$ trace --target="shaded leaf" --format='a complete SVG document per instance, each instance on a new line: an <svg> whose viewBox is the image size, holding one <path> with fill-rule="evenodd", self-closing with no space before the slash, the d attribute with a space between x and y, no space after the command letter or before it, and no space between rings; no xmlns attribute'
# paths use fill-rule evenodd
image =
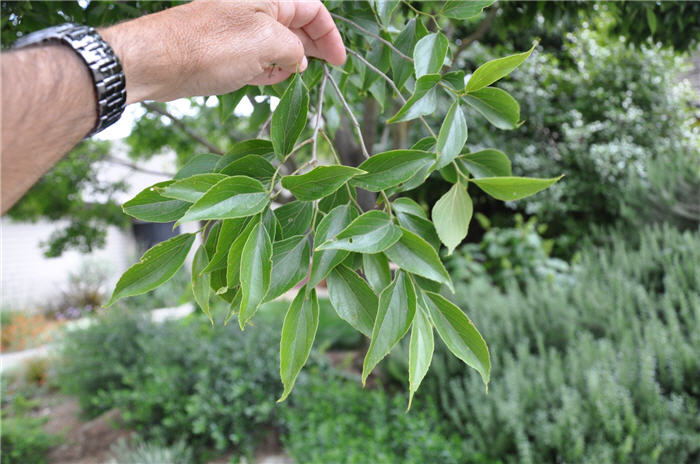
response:
<svg viewBox="0 0 700 464"><path fill-rule="evenodd" d="M299 136L306 125L309 100L308 92L299 74L295 74L281 98L272 116L270 130L270 134L275 153L279 156L284 156L291 152Z"/></svg>
<svg viewBox="0 0 700 464"><path fill-rule="evenodd" d="M271 259L272 253L272 244L263 224L259 223L251 232L244 246L241 257L240 269L241 299L240 310L238 316L239 324L242 330L247 322L257 310L269 288L271 275L272 263Z"/></svg>
<svg viewBox="0 0 700 464"><path fill-rule="evenodd" d="M226 285L229 290L238 286L239 286L240 282L241 259L245 245L252 232L260 223L260 218L257 216L248 222L241 232L233 240L228 250L226 262Z"/></svg>
<svg viewBox="0 0 700 464"><path fill-rule="evenodd" d="M465 20L481 14L484 8L493 4L496 0L449 0L444 5L441 14L450 18Z"/></svg>
<svg viewBox="0 0 700 464"><path fill-rule="evenodd" d="M352 270L342 264L332 269L327 278L328 293L331 303L339 317L366 336L371 337L374 321L377 313L378 301L377 297L365 281Z"/></svg>
<svg viewBox="0 0 700 464"><path fill-rule="evenodd" d="M318 224L314 238L314 244L326 242L330 238L336 235L350 224L358 215L356 210L351 205L341 205L330 211ZM349 252L344 250L321 250L313 252L311 273L309 279L308 286L312 288L325 278L332 269L347 258Z"/></svg>
<svg viewBox="0 0 700 464"><path fill-rule="evenodd" d="M221 156L214 154L202 154L194 157L177 172L173 179L176 180L186 178L198 174L213 172L218 161L220 160Z"/></svg>
<svg viewBox="0 0 700 464"><path fill-rule="evenodd" d="M235 91L224 95L217 96L219 103L218 107L220 120L223 124L228 119L233 112L235 108L245 95L246 95L247 90L245 86Z"/></svg>
<svg viewBox="0 0 700 464"><path fill-rule="evenodd" d="M496 127L501 129L508 130L517 128L520 117L520 107L516 100L509 94L505 91L497 88L488 87L467 94L464 98L466 103L483 115L488 121Z"/></svg>
<svg viewBox="0 0 700 464"><path fill-rule="evenodd" d="M423 310L420 297L418 305L412 324L411 334L409 348L409 396L408 409L410 409L413 396L428 371L432 359L434 348L433 328L430 321L424 312L427 308Z"/></svg>
<svg viewBox="0 0 700 464"><path fill-rule="evenodd" d="M487 149L481 151L463 155L458 158L458 164L472 174L475 178L492 177L507 177L511 176L511 163L508 157L501 151L494 149Z"/></svg>
<svg viewBox="0 0 700 464"><path fill-rule="evenodd" d="M195 301L197 304L208 317L213 326L214 323L211 314L209 304L210 282L210 274L202 272L208 263L208 259L207 252L203 244L197 250L194 256L191 275L192 277L192 288Z"/></svg>
<svg viewBox="0 0 700 464"><path fill-rule="evenodd" d="M309 239L305 236L294 236L273 244L272 265L271 281L269 289L265 297L265 301L270 301L280 296L291 289L305 277L309 269L310 252Z"/></svg>
<svg viewBox="0 0 700 464"><path fill-rule="evenodd" d="M257 139L249 139L235 143L227 153L227 154L221 157L220 158L215 167L215 171L219 171L227 166L234 161L249 155L259 155L270 161L276 158L272 144L269 140Z"/></svg>
<svg viewBox="0 0 700 464"><path fill-rule="evenodd" d="M233 242L240 234L249 219L246 218L238 218L234 219L229 219L221 221L219 225L217 240L214 245L214 251L209 254L209 262L203 272L210 272L218 269L222 269L226 267L226 262L230 247ZM209 243L207 248L210 248Z"/></svg>
<svg viewBox="0 0 700 464"><path fill-rule="evenodd" d="M292 201L281 206L273 211L276 216L282 229L282 236L285 238L298 235L303 235L311 225L313 213L313 204L310 202L296 201Z"/></svg>
<svg viewBox="0 0 700 464"><path fill-rule="evenodd" d="M192 205L177 223L181 223L200 220L219 219L226 219L250 216L260 212L270 203L268 193L259 181L245 176L232 176L221 181L212 187L198 200Z"/></svg>
<svg viewBox="0 0 700 464"><path fill-rule="evenodd" d="M275 171L274 166L266 159L259 155L246 155L233 161L219 171L222 173L230 176L239 175L246 176L257 179L268 184Z"/></svg>
<svg viewBox="0 0 700 464"><path fill-rule="evenodd" d="M439 73L447 56L448 46L448 41L444 34L438 32L436 33L431 33L420 39L416 44L413 53L415 71L416 79L428 74L434 74Z"/></svg>
<svg viewBox="0 0 700 464"><path fill-rule="evenodd" d="M291 191L297 199L304 201L311 201L319 199L331 194L337 190L350 179L366 172L359 169L347 166L334 165L332 166L319 166L304 174L292 176L286 176L282 178L282 186Z"/></svg>
<svg viewBox="0 0 700 464"><path fill-rule="evenodd" d="M214 173L206 173L196 175L181 179L171 184L159 189L159 193L163 196L180 200L192 203L196 202L200 197L214 185L227 177L225 175Z"/></svg>
<svg viewBox="0 0 700 464"><path fill-rule="evenodd" d="M468 135L467 124L458 99L451 106L446 115L440 130L437 140L437 150L439 154L437 161L436 169L440 169L447 165L451 162L459 155L467 140Z"/></svg>
<svg viewBox="0 0 700 464"><path fill-rule="evenodd" d="M145 221L162 223L175 221L181 218L191 205L186 202L165 197L157 191L170 185L175 182L171 180L157 183L141 191L133 198L122 205L123 212L137 219Z"/></svg>
<svg viewBox="0 0 700 464"><path fill-rule="evenodd" d="M290 394L298 375L308 358L316 335L319 321L319 307L316 292L312 288L307 298L305 289L301 289L291 304L284 320L280 345L280 373L282 382L284 386L284 390L278 402L283 401Z"/></svg>
<svg viewBox="0 0 700 464"><path fill-rule="evenodd" d="M423 208L417 203L413 200L407 197L401 197L393 200L391 205L395 212L398 213L410 214L416 216L426 219L428 218Z"/></svg>
<svg viewBox="0 0 700 464"><path fill-rule="evenodd" d="M370 286L375 293L378 294L391 283L391 273L388 260L383 253L377 253L375 254L362 254L362 265L365 276Z"/></svg>
<svg viewBox="0 0 700 464"><path fill-rule="evenodd" d="M411 19L394 41L394 46L404 54L410 56L418 40L427 34L425 27L420 20ZM400 56L393 51L390 57L393 79L398 88L402 88L406 81L414 73L414 67L412 62Z"/></svg>
<svg viewBox="0 0 700 464"><path fill-rule="evenodd" d="M109 307L121 298L145 293L161 285L174 276L182 265L195 239L195 234L188 233L179 235L158 244L147 251L138 262L129 268L120 278L110 299L104 307Z"/></svg>
<svg viewBox="0 0 700 464"><path fill-rule="evenodd" d="M399 228L392 223L391 219L385 212L377 210L373 210L363 214L357 218L336 236L317 246L315 250L326 250L331 249L352 251L362 253L377 253L382 251L394 244L400 238L402 234Z"/></svg>
<svg viewBox="0 0 700 464"><path fill-rule="evenodd" d="M440 245L440 240L436 231L435 227L431 221L421 217L401 212L396 214L400 226L414 233L425 240L427 242L437 251L439 251Z"/></svg>
<svg viewBox="0 0 700 464"><path fill-rule="evenodd" d="M400 240L384 252L389 259L395 263L402 269L406 271L446 285L454 294L454 286L437 253L433 247L422 238L411 232L402 228L403 235Z"/></svg>
<svg viewBox="0 0 700 464"><path fill-rule="evenodd" d="M406 181L426 166L434 163L436 154L428 152L416 150L393 150L377 154L364 161L359 167L368 173L354 177L350 182L355 185L366 190L377 192L399 184Z"/></svg>
<svg viewBox="0 0 700 464"><path fill-rule="evenodd" d="M491 367L489 350L483 338L471 321L458 307L437 293L425 292L427 302L430 312L431 318L440 337L451 352L465 363L479 372L485 385L488 386Z"/></svg>
<svg viewBox="0 0 700 464"><path fill-rule="evenodd" d="M393 123L410 120L433 113L437 106L437 94L435 90L435 86L441 79L441 74L425 74L417 80L414 92L398 112L387 121L387 123Z"/></svg>
<svg viewBox="0 0 700 464"><path fill-rule="evenodd" d="M398 271L394 280L380 295L377 314L373 326L370 345L363 362L362 381L364 385L368 376L376 365L383 359L408 331L416 310L416 292L410 279L404 272Z"/></svg>

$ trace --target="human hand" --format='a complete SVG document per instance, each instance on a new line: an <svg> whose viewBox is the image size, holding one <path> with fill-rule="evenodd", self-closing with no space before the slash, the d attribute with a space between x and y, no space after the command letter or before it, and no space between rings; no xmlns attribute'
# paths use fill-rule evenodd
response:
<svg viewBox="0 0 700 464"><path fill-rule="evenodd" d="M100 31L102 35L120 57L126 77L128 103L146 100L170 101L181 97L224 94L248 84L263 85L281 82L294 72L307 69L307 56L321 58L334 65L342 65L346 57L342 39L328 11L319 0L259 0L253 1L235 0L196 0L190 3L132 20Z"/></svg>

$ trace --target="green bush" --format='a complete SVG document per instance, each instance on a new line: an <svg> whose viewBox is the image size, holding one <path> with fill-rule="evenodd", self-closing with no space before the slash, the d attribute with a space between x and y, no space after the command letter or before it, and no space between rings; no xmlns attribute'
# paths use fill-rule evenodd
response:
<svg viewBox="0 0 700 464"><path fill-rule="evenodd" d="M583 27L567 37L564 52L558 55L541 51L533 56L513 73L513 78L498 83L519 101L525 122L518 130L510 133L494 131L480 118L469 122L470 140L477 140L484 146L499 147L511 157L515 175L547 177L566 174L565 178L545 191L514 204L518 209L551 225L551 235L568 234L571 247L589 231L590 224L607 225L617 222L625 212L625 221L636 223L651 203L663 201L667 204L681 200L697 202L697 189L685 193L674 190L675 179L683 179L697 187L700 183L700 131L690 105L696 99L688 82L679 79L686 66L684 59L658 45L633 46L620 39L612 39L589 28ZM651 163L663 165L669 183L654 181ZM679 214L666 207L663 214L648 219L671 220ZM483 59L478 48L473 48L479 60ZM697 227L700 215L696 213L693 224ZM631 183L641 184L641 188L632 188ZM636 208L624 208L632 202Z"/></svg>
<svg viewBox="0 0 700 464"><path fill-rule="evenodd" d="M284 407L282 415L285 429L282 439L286 450L297 462L311 464L344 463L371 463L375 464L412 463L463 463L465 459L459 437L449 428L442 425L435 408L428 404L423 410L415 407L406 414L406 396L402 394L391 397L382 389L374 390L362 389L357 378L352 381L344 380L332 371L325 371L316 366L307 374L302 374L295 390Z"/></svg>
<svg viewBox="0 0 700 464"><path fill-rule="evenodd" d="M700 233L680 233L667 227L644 232L638 245L630 245L624 235L613 236L607 249L585 251L573 283L559 286L540 280L529 281L524 292L512 284L504 294L482 279L458 286L457 298L489 342L494 369L487 396L479 377L446 354L445 347L438 347L432 366L417 399L434 397L442 413L461 434L464 446L493 461L528 463L555 462L622 463L654 462L673 463L698 462L700 455L700 285ZM390 361L397 364L399 357L394 355Z"/></svg>
<svg viewBox="0 0 700 464"><path fill-rule="evenodd" d="M486 217L477 213L477 218L486 232L479 243L467 243L456 250L446 261L446 266L453 280L460 281L470 281L476 278L486 276L498 287L503 288L514 281L523 286L526 280L533 277L562 285L572 279L570 265L561 259L550 257L554 240L544 240L541 234L546 231L546 225L538 225L536 216L525 222L520 214L515 214L515 226L510 228L492 227Z"/></svg>
<svg viewBox="0 0 700 464"><path fill-rule="evenodd" d="M2 409L0 420L2 424L0 439L1 464L22 464L26 463L41 464L46 462L46 454L49 449L60 441L59 437L45 433L41 427L47 421L47 417L32 417L29 412L36 406L35 402L26 400L20 395L14 397L11 405Z"/></svg>
<svg viewBox="0 0 700 464"><path fill-rule="evenodd" d="M272 328L256 327L241 333L231 326L210 327L202 318L195 317L189 322L184 321L155 324L136 312L111 310L88 328L68 334L62 353L64 362L59 369L59 382L66 392L76 395L89 415L95 415L112 408L120 408L126 423L157 444L169 444L182 439L198 452L206 448L221 450L234 447L243 453L250 453L254 445L273 420L275 411L274 404L282 390L278 377L278 336Z"/></svg>
<svg viewBox="0 0 700 464"><path fill-rule="evenodd" d="M189 464L193 462L193 454L191 449L183 442L177 442L171 446L167 447L147 442L138 437L128 442L121 440L110 448L111 453L114 457L107 464L135 463L142 464L164 464L168 463Z"/></svg>

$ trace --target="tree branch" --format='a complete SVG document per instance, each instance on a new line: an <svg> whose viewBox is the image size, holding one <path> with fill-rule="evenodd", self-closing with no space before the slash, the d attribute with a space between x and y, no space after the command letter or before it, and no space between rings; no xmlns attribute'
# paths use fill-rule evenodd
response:
<svg viewBox="0 0 700 464"><path fill-rule="evenodd" d="M342 103L352 122L355 130L359 139L360 145L362 152L363 156L368 159L370 156L365 145L364 140L362 133L361 128L352 110L347 102L344 97L337 84L328 70L327 66L324 64L323 66L324 72L334 89Z"/></svg>
<svg viewBox="0 0 700 464"><path fill-rule="evenodd" d="M130 162L113 156L108 156L104 158L104 161L123 166L139 172L160 176L167 177L173 177L175 174L171 173L156 171L141 167Z"/></svg>
<svg viewBox="0 0 700 464"><path fill-rule="evenodd" d="M369 31L353 21L341 16L331 12L331 16L347 23L354 27L365 34L380 41L386 45L392 50L396 53L403 58L413 62L413 58L409 57L399 50L390 42L380 36Z"/></svg>
<svg viewBox="0 0 700 464"><path fill-rule="evenodd" d="M456 63L459 56L466 48L474 42L481 39L488 31L499 10L498 3L490 8L486 18L482 21L477 29L471 34L462 40L454 55L453 64Z"/></svg>
<svg viewBox="0 0 700 464"><path fill-rule="evenodd" d="M159 106L149 102L142 102L141 105L148 110L169 118L173 123L181 129L189 136L209 149L213 153L224 156L225 152L210 142L191 128L189 126L166 110L159 107Z"/></svg>

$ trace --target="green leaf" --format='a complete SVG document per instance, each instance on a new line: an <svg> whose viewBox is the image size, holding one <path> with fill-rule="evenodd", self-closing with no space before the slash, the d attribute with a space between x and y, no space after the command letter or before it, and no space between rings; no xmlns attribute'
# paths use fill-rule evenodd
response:
<svg viewBox="0 0 700 464"><path fill-rule="evenodd" d="M657 20L652 8L647 7L649 8L646 8L646 16L648 25L652 36L655 34L657 26Z"/></svg>
<svg viewBox="0 0 700 464"><path fill-rule="evenodd" d="M448 111L440 130L437 140L437 150L439 154L437 161L436 169L440 169L450 163L459 155L467 140L468 134L467 124L458 99L452 105Z"/></svg>
<svg viewBox="0 0 700 464"><path fill-rule="evenodd" d="M454 286L437 253L433 247L422 238L411 232L402 228L403 235L401 239L391 247L384 252L389 259L395 263L402 269L406 271L446 285L454 294Z"/></svg>
<svg viewBox="0 0 700 464"><path fill-rule="evenodd" d="M434 348L433 330L431 322L424 312L425 310L421 306L419 298L419 304L413 320L409 348L409 396L408 409L410 409L414 393L416 392L428 370L432 359Z"/></svg>
<svg viewBox="0 0 700 464"><path fill-rule="evenodd" d="M215 171L220 171L234 161L249 155L259 155L270 161L276 158L272 144L269 140L257 139L250 139L235 143L227 154L220 158L215 167Z"/></svg>
<svg viewBox="0 0 700 464"><path fill-rule="evenodd" d="M296 141L306 125L309 100L308 92L299 74L295 74L285 92L282 96L273 114L271 121L270 132L271 138L275 153L279 156L284 156L290 153L294 147Z"/></svg>
<svg viewBox="0 0 700 464"><path fill-rule="evenodd" d="M284 320L280 345L280 372L284 390L278 402L283 401L290 394L299 373L308 359L316 334L319 322L319 307L316 292L312 289L307 298L305 289L301 289L291 304Z"/></svg>
<svg viewBox="0 0 700 464"><path fill-rule="evenodd" d="M431 318L440 337L448 348L454 355L479 372L485 385L488 386L491 367L489 351L485 341L471 321L458 307L437 293L425 292Z"/></svg>
<svg viewBox="0 0 700 464"><path fill-rule="evenodd" d="M413 94L396 114L386 121L389 123L393 123L410 120L433 113L437 107L437 93L434 86L441 80L441 74L427 74L420 77L416 82L415 90Z"/></svg>
<svg viewBox="0 0 700 464"><path fill-rule="evenodd" d="M476 91L490 85L505 76L509 74L530 56L536 45L526 52L492 60L482 65L473 73L466 86L465 90L468 92Z"/></svg>
<svg viewBox="0 0 700 464"><path fill-rule="evenodd" d="M441 241L448 249L449 256L468 234L468 229L473 213L473 204L465 186L460 183L455 183L435 204L432 211L432 218Z"/></svg>
<svg viewBox="0 0 700 464"><path fill-rule="evenodd" d="M263 182L268 183L272 177L275 171L274 166L266 159L259 155L246 155L230 163L219 171L223 174L231 176L238 175L246 176L257 179Z"/></svg>
<svg viewBox="0 0 700 464"><path fill-rule="evenodd" d="M203 244L201 245L195 253L192 265L192 288L195 301L197 304L208 317L213 326L214 323L211 314L209 304L210 282L210 274L201 272L207 267L208 259L207 252Z"/></svg>
<svg viewBox="0 0 700 464"><path fill-rule="evenodd" d="M425 27L420 20L411 19L394 41L394 46L404 54L410 56L412 53L418 40L427 34ZM400 56L393 51L390 57L393 79L398 88L401 89L414 71L413 63Z"/></svg>
<svg viewBox="0 0 700 464"><path fill-rule="evenodd" d="M507 177L511 176L511 163L508 157L501 151L494 149L487 149L477 152L463 155L458 158L458 164L472 174L475 178L492 177Z"/></svg>
<svg viewBox="0 0 700 464"><path fill-rule="evenodd" d="M174 180L182 179L188 177L198 174L213 172L218 161L220 160L221 156L213 154L202 154L194 157L184 166L178 171L174 177Z"/></svg>
<svg viewBox="0 0 700 464"><path fill-rule="evenodd" d="M191 203L195 202L214 185L227 177L223 174L209 173L205 174L199 174L181 179L163 188L158 189L160 194L165 197L177 199Z"/></svg>
<svg viewBox="0 0 700 464"><path fill-rule="evenodd" d="M435 227L431 221L421 217L401 212L402 213L397 213L397 218L400 226L414 233L425 240L427 242L437 251L439 251L440 245L440 240L438 237Z"/></svg>
<svg viewBox="0 0 700 464"><path fill-rule="evenodd" d="M392 15L399 3L399 0L373 0L373 4L375 11L381 22L384 26L388 26L390 24Z"/></svg>
<svg viewBox="0 0 700 464"><path fill-rule="evenodd" d="M452 71L442 75L441 80L454 90L460 93L464 92L465 85L465 73L461 69L456 71Z"/></svg>
<svg viewBox="0 0 700 464"><path fill-rule="evenodd" d="M369 191L378 192L406 181L426 166L434 163L436 154L428 152L416 150L393 150L377 154L364 161L359 167L367 173L359 175L350 180L352 184Z"/></svg>
<svg viewBox="0 0 700 464"><path fill-rule="evenodd" d="M398 271L394 280L380 295L377 314L372 331L370 345L363 363L362 381L364 385L368 376L374 368L406 334L413 320L416 309L416 295L414 287L409 277L404 272Z"/></svg>
<svg viewBox="0 0 700 464"><path fill-rule="evenodd" d="M246 95L247 89L245 86L235 91L224 95L217 96L219 103L218 107L220 120L223 124L228 119L233 112L235 108L245 95Z"/></svg>
<svg viewBox="0 0 700 464"><path fill-rule="evenodd" d="M351 187L346 184L345 188L341 188L337 190L332 194L326 197L319 201L318 206L320 212L326 213L331 210L337 206L349 203L350 201L350 193ZM353 198L357 195L353 193ZM354 186L352 189L354 193Z"/></svg>
<svg viewBox="0 0 700 464"><path fill-rule="evenodd" d="M444 5L441 14L447 17L462 20L469 19L480 14L484 8L493 4L496 0L449 0Z"/></svg>
<svg viewBox="0 0 700 464"><path fill-rule="evenodd" d="M220 269L226 268L226 262L230 247L234 241L240 234L249 219L245 218L235 218L221 221L218 231L218 236L215 245L214 251L207 254L211 256L208 265L204 268L203 272L211 272Z"/></svg>
<svg viewBox="0 0 700 464"><path fill-rule="evenodd" d="M431 33L420 39L416 44L413 53L415 71L416 79L428 74L435 74L439 73L447 55L448 47L448 41L444 34L439 33Z"/></svg>
<svg viewBox="0 0 700 464"><path fill-rule="evenodd" d="M265 297L265 301L270 301L280 296L291 289L305 277L308 271L310 256L310 250L309 241L306 236L295 236L281 241L275 242L273 246L271 282L269 289Z"/></svg>
<svg viewBox="0 0 700 464"><path fill-rule="evenodd" d="M269 196L263 185L258 180L244 176L232 176L221 181L212 187L198 200L192 205L178 222L178 224L193 221L215 219L226 219L251 216L262 211L269 204Z"/></svg>
<svg viewBox="0 0 700 464"><path fill-rule="evenodd" d="M363 214L356 219L337 235L316 247L316 250L327 250L331 249L352 251L362 253L377 253L383 251L399 240L402 234L400 229L392 223L391 219L385 212L377 210L373 210Z"/></svg>
<svg viewBox="0 0 700 464"><path fill-rule="evenodd" d="M370 286L375 293L379 294L391 281L391 273L388 260L383 253L377 253L375 254L362 254L362 265L365 276Z"/></svg>
<svg viewBox="0 0 700 464"><path fill-rule="evenodd" d="M205 248L207 252L207 256L213 256L215 253L220 230L222 225L222 221L216 221L212 226L208 228L205 243Z"/></svg>
<svg viewBox="0 0 700 464"><path fill-rule="evenodd" d="M267 231L270 238L273 242L277 239L278 235L278 229L280 229L279 233L281 236L281 227L278 220L276 216L272 210L268 208L262 216L262 221Z"/></svg>
<svg viewBox="0 0 700 464"><path fill-rule="evenodd" d="M469 180L474 183L486 193L499 200L506 201L515 201L527 197L547 188L562 178L564 176L558 176L560 177L543 179L539 178L509 177L494 177L474 179Z"/></svg>
<svg viewBox="0 0 700 464"><path fill-rule="evenodd" d="M133 198L122 205L123 212L137 219L149 222L155 222L162 223L175 221L181 218L190 206L189 203L164 197L157 191L170 185L175 182L171 180L157 183L141 191Z"/></svg>
<svg viewBox="0 0 700 464"><path fill-rule="evenodd" d="M349 225L357 216L357 212L351 205L341 205L330 211L318 224L314 238L314 244L326 242L330 238L335 236ZM313 252L311 273L309 279L308 286L312 288L325 278L332 269L347 258L349 252L344 250L322 250Z"/></svg>
<svg viewBox="0 0 700 464"><path fill-rule="evenodd" d="M132 266L121 276L109 301L104 307L109 307L121 298L145 293L161 285L171 278L183 264L186 257L195 239L195 234L188 233L179 235L158 244L147 251L136 264Z"/></svg>
<svg viewBox="0 0 700 464"><path fill-rule="evenodd" d="M242 331L247 322L257 310L269 288L271 276L272 263L271 259L272 253L272 244L263 224L259 223L251 232L244 246L241 257L240 270L241 296L241 304L238 316L239 324Z"/></svg>
<svg viewBox="0 0 700 464"><path fill-rule="evenodd" d="M250 220L241 232L232 242L228 250L226 262L226 286L230 289L237 287L240 283L240 279L241 259L245 245L252 232L260 223L260 217L255 217L254 219Z"/></svg>
<svg viewBox="0 0 700 464"><path fill-rule="evenodd" d="M282 178L282 186L291 191L297 199L304 201L311 201L319 199L329 195L337 190L350 179L366 172L359 169L347 166L334 165L330 166L319 166L304 174L292 176L286 176Z"/></svg>
<svg viewBox="0 0 700 464"><path fill-rule="evenodd" d="M491 124L500 129L509 130L517 128L520 117L520 108L518 102L509 94L505 91L494 87L487 87L470 93L465 96L465 102L484 116Z"/></svg>
<svg viewBox="0 0 700 464"><path fill-rule="evenodd" d="M313 213L313 205L311 202L293 201L281 206L273 211L278 219L282 229L282 236L285 238L298 235L303 235L311 225Z"/></svg>
<svg viewBox="0 0 700 464"><path fill-rule="evenodd" d="M400 213L409 214L423 218L427 220L427 216L423 208L417 203L413 200L407 197L401 197L393 200L391 205L394 210L397 214Z"/></svg>
<svg viewBox="0 0 700 464"><path fill-rule="evenodd" d="M373 325L377 313L378 301L377 297L365 281L352 270L341 264L331 271L327 278L327 284L330 301L339 317L366 336L371 337Z"/></svg>

